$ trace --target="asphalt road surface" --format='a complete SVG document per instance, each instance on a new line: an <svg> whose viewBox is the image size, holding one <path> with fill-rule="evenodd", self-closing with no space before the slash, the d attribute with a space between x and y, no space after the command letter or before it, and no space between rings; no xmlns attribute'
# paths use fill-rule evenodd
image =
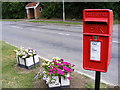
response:
<svg viewBox="0 0 120 90"><path fill-rule="evenodd" d="M82 34L83 30L82 25L63 25L47 24L39 23L21 22L15 22L3 21L2 24L2 40L7 42L18 47L29 47L33 48L37 51L40 56L50 59L52 59L52 57L58 56L70 62L75 64L76 66L75 68L80 72L89 76L92 78L94 78L95 71L84 70L82 66L82 47L83 43L82 38L83 38ZM107 73L102 73L101 75L102 81L106 82L113 85L118 85L118 76L118 46L120 43L119 41L118 43L118 25L114 25L113 40L112 45L113 43L112 51L113 49L112 56L113 56Z"/></svg>

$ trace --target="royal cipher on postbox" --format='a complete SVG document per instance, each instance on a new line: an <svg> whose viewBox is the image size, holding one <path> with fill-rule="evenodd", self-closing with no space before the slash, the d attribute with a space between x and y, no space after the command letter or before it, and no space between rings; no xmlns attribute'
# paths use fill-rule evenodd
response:
<svg viewBox="0 0 120 90"><path fill-rule="evenodd" d="M112 40L113 24L113 11L109 9L85 9L83 12L83 68L89 70L104 72L107 72L109 63L110 63L110 60L112 56L111 52Z"/></svg>

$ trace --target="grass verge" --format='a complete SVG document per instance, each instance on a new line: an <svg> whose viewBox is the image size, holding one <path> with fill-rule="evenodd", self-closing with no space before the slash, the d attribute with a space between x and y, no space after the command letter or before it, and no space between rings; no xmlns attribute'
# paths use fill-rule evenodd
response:
<svg viewBox="0 0 120 90"><path fill-rule="evenodd" d="M2 46L1 50L0 51L2 50L2 77L3 75L2 79L3 83L2 81L2 88L48 88L43 79L40 79L34 80L35 73L36 75L37 73L38 72L40 68L37 68L39 67L29 70L22 68L18 67L16 63L15 53L12 51L16 49L17 48L13 46L8 44L3 41L0 41L0 46ZM71 83L70 88L91 88L91 90L94 88L94 80L91 79L83 75L79 74L75 72L71 73ZM109 85L103 84L101 82L101 88L107 88L108 86ZM42 58L40 62L44 61L42 60ZM1 52L0 54L1 56Z"/></svg>
<svg viewBox="0 0 120 90"><path fill-rule="evenodd" d="M40 23L49 23L62 24L72 24L77 25L81 25L81 23L77 22L79 23L75 22L69 22L57 21L48 21L44 20L46 21L39 20L41 21L35 20L31 21L27 21L29 22Z"/></svg>
<svg viewBox="0 0 120 90"><path fill-rule="evenodd" d="M16 64L16 62L15 53L12 51L16 49L16 47L10 45L2 41L0 41L0 47L2 44L2 49L1 47L2 51L2 88L32 88L33 86L33 78L35 74L34 72L30 71L27 73L23 72L25 73L20 73L24 70L20 69L19 70Z"/></svg>
<svg viewBox="0 0 120 90"><path fill-rule="evenodd" d="M116 19L114 20L114 24L120 24L120 20Z"/></svg>
<svg viewBox="0 0 120 90"><path fill-rule="evenodd" d="M11 21L15 22L20 21L24 21L20 19L0 19L0 21Z"/></svg>

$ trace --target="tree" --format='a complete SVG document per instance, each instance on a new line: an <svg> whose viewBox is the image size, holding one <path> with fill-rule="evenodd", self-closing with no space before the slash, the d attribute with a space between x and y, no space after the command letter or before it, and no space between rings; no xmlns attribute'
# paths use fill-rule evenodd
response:
<svg viewBox="0 0 120 90"><path fill-rule="evenodd" d="M27 3L25 2L3 2L2 5L2 18L9 19L16 19L25 18L26 17L26 13L25 6Z"/></svg>

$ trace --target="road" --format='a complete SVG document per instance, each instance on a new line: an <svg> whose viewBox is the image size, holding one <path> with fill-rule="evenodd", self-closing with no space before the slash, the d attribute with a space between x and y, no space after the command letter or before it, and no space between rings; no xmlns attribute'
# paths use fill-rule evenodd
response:
<svg viewBox="0 0 120 90"><path fill-rule="evenodd" d="M2 40L7 42L18 47L29 47L33 48L37 51L40 56L50 59L52 59L52 57L58 56L65 59L65 60L75 64L76 66L75 68L80 72L92 78L94 78L94 76L95 72L93 71L84 70L82 67L82 47L83 43L82 38L83 38L82 34L83 30L82 25L60 25L39 23L21 22L15 22L3 21L2 24ZM112 85L118 85L118 76L118 46L120 43L119 41L118 43L118 25L114 25L113 40L112 45L113 43L112 51L113 49L112 55L113 57L109 66L108 72L106 73L102 73L101 75L102 81L106 82Z"/></svg>

